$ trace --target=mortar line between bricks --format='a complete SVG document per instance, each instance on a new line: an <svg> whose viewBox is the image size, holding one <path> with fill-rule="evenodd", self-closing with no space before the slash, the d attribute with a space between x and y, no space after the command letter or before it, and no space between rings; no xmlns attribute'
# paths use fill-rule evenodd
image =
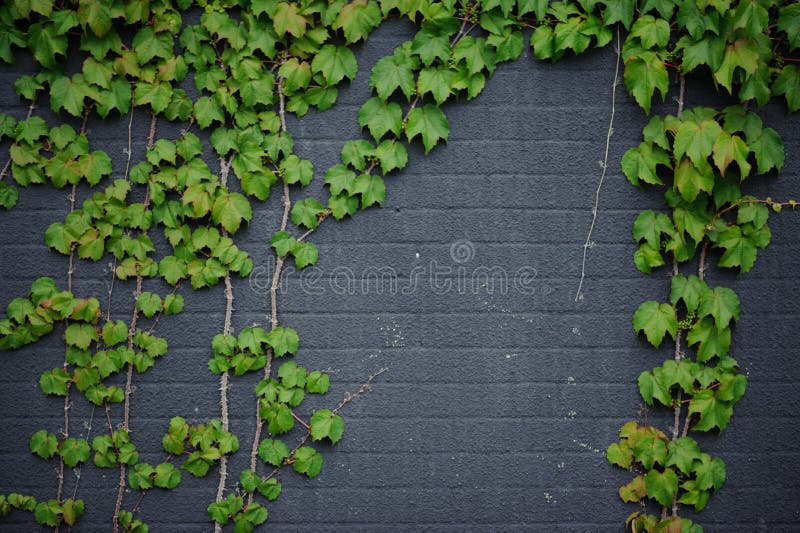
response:
<svg viewBox="0 0 800 533"><path fill-rule="evenodd" d="M559 310L523 312L487 311L406 311L377 313L373 311L347 311L339 310L328 312L301 310L282 312L286 316L318 317L339 316L367 317L384 316L391 316L396 318L405 317L468 317L481 316L504 317L512 319L516 317L566 317L577 318L589 315L597 315L596 311L577 312L565 309ZM764 311L759 313L759 317L782 317L791 318L800 317L800 312L770 312ZM631 313L625 312L605 312L602 317L628 317ZM219 312L196 310L192 314L196 316L217 316ZM258 315L258 313L241 313L240 317ZM746 322L754 323L751 319Z"/></svg>
<svg viewBox="0 0 800 533"><path fill-rule="evenodd" d="M567 418L565 414L548 416L517 416L495 417L459 417L459 420L472 423L476 421L559 421L567 423L574 423L579 420L589 420L611 422L628 421L631 417L607 416L577 416L573 418ZM389 416L383 415L380 420L405 421L428 421L435 422L448 421L452 422L453 416ZM773 416L751 415L738 415L740 419L772 421L770 420L789 421L800 419L800 416L794 415ZM137 419L146 422L154 422L163 423L170 419L167 417L137 417ZM361 420L374 422L375 416L364 416L350 415L347 420ZM30 420L30 416L21 416L10 415L3 417L7 420ZM36 421L59 420L59 417L39 417ZM231 417L231 420L242 421L247 421L247 418ZM362 451L349 453L367 453Z"/></svg>

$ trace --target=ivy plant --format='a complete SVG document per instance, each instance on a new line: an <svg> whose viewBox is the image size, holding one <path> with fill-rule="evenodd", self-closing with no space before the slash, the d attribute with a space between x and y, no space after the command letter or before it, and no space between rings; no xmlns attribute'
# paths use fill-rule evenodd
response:
<svg viewBox="0 0 800 533"><path fill-rule="evenodd" d="M56 498L42 501L16 493L0 496L0 516L16 510L32 512L37 523L57 528L76 524L86 508L83 500L63 497L64 469L92 463L120 471L112 530L142 533L149 527L137 517L145 492L178 488L184 471L199 478L218 471L218 492L206 511L216 530L250 531L268 520L267 506L282 493L278 476L286 466L311 479L322 472L321 444L336 445L344 434L343 406L368 389L374 374L360 390L331 408L304 410L305 395L328 393L331 378L323 371L306 369L290 358L300 353L300 333L279 320L277 289L286 262L301 270L317 263L320 251L310 239L326 220L340 220L385 203L389 178L409 165L409 145L419 144L426 154L452 137L444 103L478 97L499 64L518 59L527 45L536 59L554 61L610 44L618 34L626 89L647 115L668 95L671 74L681 79L678 114L651 117L640 144L624 153L620 167L633 186L664 187L665 209L644 211L634 220L635 266L645 274L672 264L671 288L665 300L643 302L633 317L633 329L656 348L674 341L674 357L638 377L639 391L646 405L674 410L674 424L669 432L635 422L626 424L606 454L610 462L636 474L618 493L623 500L662 508L661 513L635 512L626 522L632 531L700 531L700 526L679 515L679 504L701 511L726 480L723 460L703 452L689 432L724 431L747 385L731 352L732 330L740 318L740 301L732 289L707 285L704 269L718 251L717 266L747 273L770 240L769 213L796 204L744 195L742 181L782 170L785 152L780 137L751 110L777 97L790 113L800 109L800 70L796 67L800 16L797 3L780 0L687 1L667 0L329 0L114 0L67 2L15 0L0 5L0 59L12 64L19 55L31 58L39 71L18 77L13 90L29 106L26 118L0 114L0 142L9 149L0 177L0 206L11 210L19 200L19 187L38 185L71 189L69 214L47 227L43 243L69 261L65 292L50 277L34 281L27 297L12 299L0 324L0 350L20 349L63 327L64 364L41 374L41 392L65 398L63 434L41 429L29 438L30 451L42 459L60 462ZM160 319L183 311L185 281L194 291L224 285L224 324L210 344L208 369L220 378L220 414L204 423L173 416L161 443L167 458L154 466L141 461L129 418L134 379L168 355L168 341L154 333ZM355 51L384 20L403 17L415 26L415 35L378 61L369 74L370 95L356 113L362 135L343 144L339 163L322 170L296 154L286 118L331 109L342 86L355 79L359 67ZM248 277L254 262L235 240L270 199L279 204L280 222L262 241L276 264L266 304L268 326L234 329L232 276ZM240 472L235 493L227 485L227 457L240 449L240 438L231 427L226 394L231 378L259 372L249 468ZM113 264L106 310L96 298L72 295L74 259ZM128 147L124 170L104 151L89 149L88 120L127 123ZM74 389L106 414L107 430L89 441L69 436L69 407ZM683 110L683 75L700 77L741 105ZM137 115L151 118L145 152L133 158L131 124ZM114 284L133 288L133 307L122 310L112 299ZM158 137L159 120L182 126L176 138ZM51 125L33 111L43 103L64 123ZM126 486L141 493L133 509L123 509ZM320 175L324 197L313 198L304 191Z"/></svg>

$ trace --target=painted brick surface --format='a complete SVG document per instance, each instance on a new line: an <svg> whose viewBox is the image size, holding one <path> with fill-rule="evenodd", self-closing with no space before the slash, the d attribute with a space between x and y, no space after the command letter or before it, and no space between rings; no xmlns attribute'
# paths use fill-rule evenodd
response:
<svg viewBox="0 0 800 533"><path fill-rule="evenodd" d="M636 508L621 504L615 490L631 476L606 464L603 452L622 424L640 413L636 376L667 358L634 336L629 320L640 301L666 298L668 274L640 275L633 266L631 227L638 210L662 206L657 193L632 188L621 174L618 162L626 149L638 143L646 118L621 89L594 244L588 256L584 301L574 302L608 124L615 55L611 47L554 65L534 63L527 52L517 63L500 66L480 98L445 106L451 125L450 142L424 157L419 145L409 149L410 164L403 174L387 177L387 204L340 223L325 223L313 238L321 253L315 270L286 274L279 302L281 323L301 333L300 365L332 369L332 390L326 398L306 400L307 408L329 406L385 366L371 393L346 407L344 440L326 455L322 476L310 481L286 471L283 495L270 508L268 527L278 531L621 531L625 517ZM710 272L709 281L733 287L742 299L742 320L734 335L733 352L749 376L748 391L724 435L700 438L705 450L726 460L729 481L698 519L710 532L800 531L799 364L794 352L799 324L797 214L772 218L773 243L748 276ZM218 379L206 370L211 338L222 330L224 301L221 287L194 293L184 286L185 313L163 319L156 331L170 341L170 354L136 381L132 402L132 435L146 461L164 460L159 441L172 415L203 421L218 415ZM29 436L41 427L56 433L63 424L61 398L46 398L37 390L40 372L61 365L64 353L56 333L35 345L2 356L0 386L0 492L21 491L46 499L55 495L55 462L46 463L26 452ZM50 223L62 220L69 207L66 191L22 189L18 208L1 216L0 249L1 305L25 293L31 281L46 274L65 280L67 259L44 249L43 232ZM357 109L367 97L369 68L411 34L411 27L394 21L379 29L358 52L360 72L333 110L289 122L299 156L312 160L319 180L294 198L320 194L322 171L337 162L343 141L358 136ZM252 224L237 237L257 265L250 279L235 280L235 328L267 323L268 239L280 221L278 192L266 203L256 205ZM182 486L170 493L147 494L140 515L156 532L209 531L205 510L216 490L216 470L200 481L184 473ZM782 199L800 192L800 124L777 104L761 111L765 124L778 130L787 146L784 174L751 181L752 193ZM118 472L83 467L78 492L90 508L75 531L108 531ZM231 429L241 437L242 449L231 459L229 491L249 459L255 375L231 379ZM112 156L117 174L124 168L125 126L89 123L89 141ZM110 265L77 262L74 292L106 298ZM103 427L102 415L76 397L71 415L71 434L95 436ZM10 83L26 66L23 61L17 70L0 72L0 111L24 116ZM719 102L698 80L688 80L687 106ZM148 119L135 115L133 157L143 157ZM0 523L0 531L34 531L30 517L16 513ZM115 309L130 309L132 286L119 283L114 293ZM492 271L510 274L507 291L497 280L473 275ZM180 126L160 123L158 136L175 137ZM70 472L65 487L69 495L77 480ZM654 112L676 112L671 100ZM379 275L394 271L396 285ZM433 283L430 274L450 268ZM133 506L135 494L127 494L126 508Z"/></svg>

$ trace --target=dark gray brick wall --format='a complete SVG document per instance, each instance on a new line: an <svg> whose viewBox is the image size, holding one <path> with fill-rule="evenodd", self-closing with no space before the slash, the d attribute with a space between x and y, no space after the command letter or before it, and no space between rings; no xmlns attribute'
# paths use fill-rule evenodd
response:
<svg viewBox="0 0 800 533"><path fill-rule="evenodd" d="M387 179L387 204L340 223L326 223L314 236L321 260L311 273L288 273L280 297L281 322L301 332L298 364L332 370L332 394L306 402L306 408L329 406L381 367L389 369L375 382L375 390L347 407L345 439L332 450L326 449L323 474L311 481L286 472L282 497L270 507L269 527L282 531L621 531L625 517L636 508L621 504L615 490L631 476L608 465L603 452L623 423L638 416L637 375L666 358L633 335L629 320L641 300L666 298L668 274L640 275L632 265L631 225L638 211L662 206L658 194L632 188L621 175L618 162L626 149L638 143L646 117L620 89L607 180L602 193L598 223L588 259L584 301L573 302L608 123L615 56L611 47L552 65L533 62L527 51L518 62L501 66L478 99L445 106L451 125L450 143L424 157L419 145L411 147L409 168ZM734 336L733 353L749 376L748 391L724 435L701 439L706 450L726 460L729 481L699 518L709 532L800 531L799 374L794 335L799 328L797 214L773 218L773 243L750 274L710 273L711 282L731 285L741 295L743 315ZM219 415L217 378L206 370L211 337L222 330L224 298L220 287L195 293L185 286L186 312L163 320L156 330L170 341L170 354L137 380L132 402L133 436L147 462L163 461L160 438L173 415L204 421ZM63 424L61 399L47 398L38 391L38 376L64 359L58 332L37 344L3 356L0 377L0 493L19 490L46 500L55 494L55 463L38 460L26 451L30 434L43 427L56 433ZM46 274L65 280L66 258L46 250L42 235L49 223L62 220L69 207L66 190L23 189L17 209L1 215L0 249L1 305L26 292L31 280ZM319 180L295 198L320 193L321 172L336 162L343 141L358 136L357 110L368 94L368 71L375 62L412 33L409 26L394 21L379 29L358 52L360 73L332 111L289 121L298 154L313 161ZM237 238L257 264L253 277L235 282L235 328L267 323L268 239L279 223L280 205L276 195L256 208L251 226ZM200 481L186 474L178 490L147 494L139 514L156 531L209 531L205 508L215 495L216 470ZM784 198L800 191L800 125L777 104L761 111L766 124L778 130L787 146L785 173L747 184L754 194ZM83 467L78 494L90 507L77 531L108 531L118 471ZM230 491L247 462L253 425L253 376L231 379L231 428L241 437L242 449L231 460ZM469 274L479 267L529 272L528 289L457 291L458 266ZM93 146L110 152L118 175L124 167L125 128L122 123L91 123L88 133ZM74 292L104 297L110 277L108 263L77 262ZM371 269L389 268L398 273L400 291L377 291L375 280L343 292L343 266L360 276ZM76 396L72 413L72 435L96 435L103 427L102 415ZM26 112L13 95L10 82L27 68L23 60L19 68L1 72L0 110L21 117ZM688 80L686 106L720 103L701 80ZM132 287L121 283L114 292L115 318L128 319ZM454 269L449 292L430 286L427 275L435 266ZM0 522L0 531L35 531L31 517L17 513ZM143 156L148 117L135 115L134 157ZM471 260L457 264L451 255L452 243L471 243ZM179 126L159 124L159 136L174 137ZM68 472L65 490L71 495L76 477ZM675 112L672 100L654 112ZM133 506L136 494L126 494L126 508Z"/></svg>

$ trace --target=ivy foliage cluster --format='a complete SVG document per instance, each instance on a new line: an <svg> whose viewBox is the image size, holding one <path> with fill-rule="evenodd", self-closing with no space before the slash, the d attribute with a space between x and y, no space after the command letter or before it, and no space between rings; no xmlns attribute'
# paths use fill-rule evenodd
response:
<svg viewBox="0 0 800 533"><path fill-rule="evenodd" d="M313 443L341 441L344 425L339 405L300 416L306 394L326 394L331 384L326 372L306 370L291 359L274 366L275 359L295 356L301 347L298 332L279 322L276 289L285 261L301 269L316 263L320 251L308 239L325 220L339 220L386 201L386 177L408 165L408 144L420 142L426 154L451 136L443 103L476 98L499 63L518 59L527 45L538 60L556 60L610 44L621 31L625 86L647 114L657 93L667 96L671 70L681 78L678 115L652 118L643 131L643 143L625 153L621 170L634 185L665 187L665 212L644 211L634 222L635 265L646 274L671 262L674 274L668 302L646 302L636 311L633 328L658 349L668 335L675 341L674 357L638 378L643 401L675 410L671 435L654 427L627 423L606 456L612 463L637 474L619 493L623 501L662 506L661 516L637 511L626 522L633 531L699 531L701 527L678 515L679 503L701 510L726 479L724 462L705 453L687 432L724 430L747 384L730 352L732 326L739 318L739 299L731 289L708 286L703 271L715 248L719 251L718 266L748 271L770 239L767 217L784 204L742 195L743 180L782 169L785 155L779 135L743 106L683 109L683 75L701 76L742 102L762 106L777 95L791 112L800 108L800 72L795 65L800 23L799 4L777 0L479 0L211 0L14 0L0 5L0 57L7 63L28 54L42 70L18 78L13 90L31 108L23 120L0 114L0 140L10 145L8 162L0 175L0 205L9 210L18 202L19 188L43 184L72 188L70 213L49 225L43 241L54 252L69 257L68 291L59 291L51 278L36 280L27 298L12 300L0 325L0 349L18 349L63 326L64 364L41 375L42 393L65 397L65 428L60 436L43 429L30 438L30 450L40 458L60 461L56 497L46 501L19 494L0 495L0 515L15 509L32 512L38 524L56 527L75 524L86 508L83 500L63 498L64 470L87 462L121 471L112 529L140 533L149 529L138 516L145 492L177 488L183 471L200 478L213 471L219 474L217 497L206 509L216 530L250 531L268 519L266 504L281 494L278 476L286 465L309 478L322 472L322 455ZM166 459L155 466L140 461L129 420L132 380L168 353L168 342L153 333L162 317L183 311L181 288L186 281L195 290L225 285L225 325L210 345L208 370L220 376L220 418L198 423L176 416L170 421L161 443ZM404 16L418 28L414 37L377 62L369 76L370 96L356 115L364 136L343 143L340 163L321 171L296 154L285 116L327 111L337 102L339 87L355 78L359 67L352 46L361 44L385 19ZM232 276L249 276L254 263L234 239L278 188L281 225L263 239L277 259L269 301L269 329L255 326L232 331ZM228 379L251 372L260 372L249 468L241 471L234 491L227 481L228 456L240 451L240 436L231 430L227 409ZM152 117L145 156L116 169L107 153L88 148L87 119L127 122L144 112ZM134 285L135 302L131 310L102 309L98 300L71 295L72 263L74 259L114 262L113 281ZM91 441L69 436L68 408L74 388L105 413L108 427ZM318 176L325 182L327 198L291 199ZM33 113L36 104L47 105L60 118L84 125L50 124ZM157 138L158 120L184 125L177 139ZM134 507L124 509L126 485L141 494ZM92 189L79 208L74 202L78 186ZM681 264L700 263L696 274L681 273ZM131 313L128 321L110 318L112 314ZM163 235L166 251L155 247Z"/></svg>

